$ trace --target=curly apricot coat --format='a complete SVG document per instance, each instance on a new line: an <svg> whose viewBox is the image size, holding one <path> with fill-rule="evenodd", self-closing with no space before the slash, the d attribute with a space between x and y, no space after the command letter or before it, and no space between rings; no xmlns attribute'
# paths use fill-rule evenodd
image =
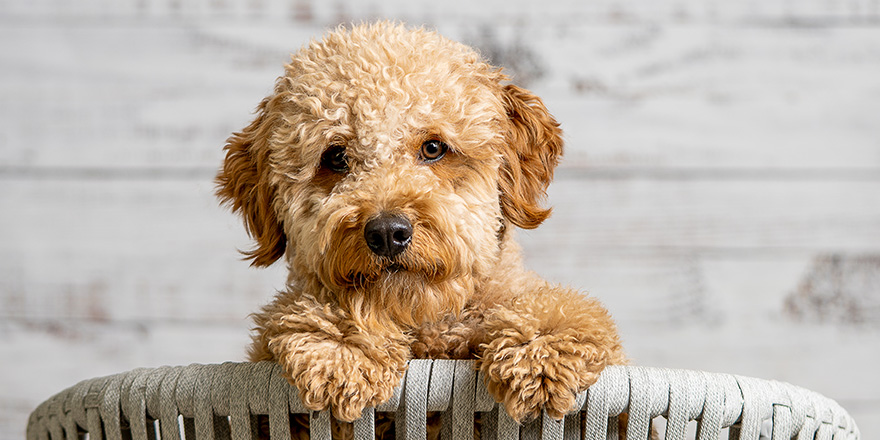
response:
<svg viewBox="0 0 880 440"><path fill-rule="evenodd" d="M614 323L598 301L571 289L550 284L524 269L514 237L514 227L535 228L551 214L541 204L562 151L561 129L539 98L514 84L471 49L428 31L385 22L338 29L294 54L271 95L261 102L255 121L227 141L225 162L217 178L219 197L241 215L257 246L246 254L254 266L267 266L284 256L289 267L288 287L258 314L250 359L278 361L311 410L330 409L341 422L356 419L364 408L388 400L411 358L473 358L484 375L490 392L517 421L533 417L544 410L558 419L572 408L576 394L592 384L605 365L625 362Z"/></svg>

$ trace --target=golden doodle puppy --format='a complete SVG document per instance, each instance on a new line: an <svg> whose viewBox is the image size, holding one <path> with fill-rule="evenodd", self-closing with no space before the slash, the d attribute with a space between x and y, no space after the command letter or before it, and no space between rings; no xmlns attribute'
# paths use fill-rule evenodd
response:
<svg viewBox="0 0 880 440"><path fill-rule="evenodd" d="M241 216L257 247L246 253L254 266L267 266L284 257L289 268L287 288L255 316L256 330L249 359L277 361L310 410L330 409L341 422L358 418L364 408L389 400L411 358L476 359L491 394L520 422L544 411L559 419L573 407L576 394L591 385L606 365L626 362L614 323L598 301L574 290L549 283L523 268L514 228L535 228L551 214L541 204L562 151L561 129L539 98L514 84L470 48L428 31L385 22L337 29L294 54L270 96L261 101L255 121L227 141L225 161L217 177L219 197Z"/></svg>

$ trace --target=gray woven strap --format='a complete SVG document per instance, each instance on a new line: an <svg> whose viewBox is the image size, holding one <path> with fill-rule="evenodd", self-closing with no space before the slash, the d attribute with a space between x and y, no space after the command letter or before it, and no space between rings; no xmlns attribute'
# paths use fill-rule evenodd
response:
<svg viewBox="0 0 880 440"><path fill-rule="evenodd" d="M579 395L573 412L560 421L544 416L520 426L491 399L472 361L414 360L391 400L369 410L353 424L355 440L374 440L377 414L395 413L396 437L401 440L425 440L427 413L442 411L441 437L445 440L473 439L477 417L482 440L522 439L571 440L579 439L602 440L620 438L622 427L630 440L649 439L653 418L666 417L666 440L686 439L688 422L697 420L697 440L723 439L754 440L768 436L772 439L860 439L855 422L836 402L816 393L789 384L739 376L692 371L620 366L608 367L588 391ZM267 418L270 438L291 439L290 414L309 414L309 434L313 440L330 440L332 422L328 411L310 413L302 404L297 389L289 385L276 364L264 363L231 363L145 369L83 381L43 402L30 415L27 432L28 440L78 438L88 432L89 438L115 440L178 439L255 439L259 437L258 417ZM625 411L628 415L627 426L620 426L617 419Z"/></svg>

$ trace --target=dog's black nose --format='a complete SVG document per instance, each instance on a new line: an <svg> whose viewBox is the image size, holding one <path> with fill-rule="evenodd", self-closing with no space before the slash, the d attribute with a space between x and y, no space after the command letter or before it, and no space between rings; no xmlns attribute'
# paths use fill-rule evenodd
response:
<svg viewBox="0 0 880 440"><path fill-rule="evenodd" d="M404 251L411 241L413 230L412 224L405 216L397 214L391 214L386 212L382 212L376 217L367 222L364 228L364 236L368 246L376 255L387 257L394 257Z"/></svg>

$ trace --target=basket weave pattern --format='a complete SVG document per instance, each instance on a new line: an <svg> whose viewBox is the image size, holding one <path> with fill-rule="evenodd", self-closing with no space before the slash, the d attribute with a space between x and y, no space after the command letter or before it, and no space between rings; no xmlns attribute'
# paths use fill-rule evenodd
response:
<svg viewBox="0 0 880 440"><path fill-rule="evenodd" d="M687 423L697 420L697 440L720 439L725 432L731 439L759 439L768 434L773 439L859 440L859 431L849 414L834 401L814 392L788 384L739 376L695 371L623 366L607 367L598 382L578 398L577 409L560 422L545 416L522 426L513 421L487 393L472 361L412 360L402 383L388 402L367 410L354 424L355 440L374 440L376 411L395 413L397 440L424 440L426 433L426 412L443 411L441 439L474 439L474 415L480 411L482 440L521 439L572 440L579 439L602 440L619 438L617 415L627 412L626 438L632 440L649 439L652 418L666 417L665 439L687 439ZM259 362L138 369L121 374L86 380L55 395L34 410L27 425L28 440L76 438L119 440L242 439L257 438L255 415L268 415L270 436L274 439L290 439L289 414L310 414L311 439L330 440L330 416L328 412L309 412L300 401L297 390L283 378L279 367L273 363Z"/></svg>

